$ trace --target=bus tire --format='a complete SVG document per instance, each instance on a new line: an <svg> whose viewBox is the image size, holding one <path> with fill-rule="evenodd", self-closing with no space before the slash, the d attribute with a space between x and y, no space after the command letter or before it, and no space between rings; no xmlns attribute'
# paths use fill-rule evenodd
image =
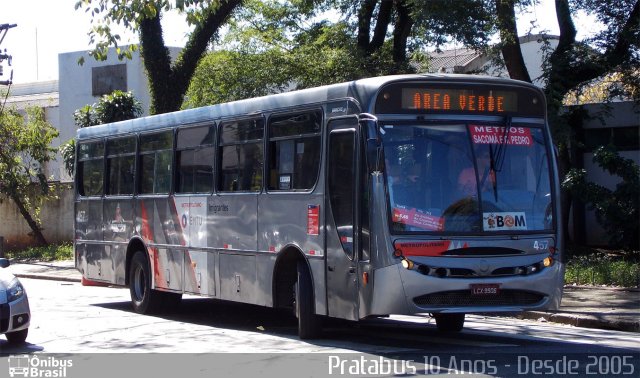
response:
<svg viewBox="0 0 640 378"><path fill-rule="evenodd" d="M161 307L163 297L163 293L152 289L151 286L151 273L149 263L146 254L142 251L135 252L130 265L129 287L133 310L137 313L144 314L148 314L158 312Z"/></svg>
<svg viewBox="0 0 640 378"><path fill-rule="evenodd" d="M465 313L454 313L452 314L434 314L434 316L438 330L441 332L452 333L460 332L463 328L465 319Z"/></svg>
<svg viewBox="0 0 640 378"><path fill-rule="evenodd" d="M320 335L321 329L321 321L319 316L315 314L315 302L311 275L307 266L303 261L298 261L297 266L297 280L295 286L295 310L298 321L298 334L301 339L311 339L316 338Z"/></svg>
<svg viewBox="0 0 640 378"><path fill-rule="evenodd" d="M5 335L9 344L15 345L19 345L24 344L28 335L28 328L22 330L13 332L6 333Z"/></svg>

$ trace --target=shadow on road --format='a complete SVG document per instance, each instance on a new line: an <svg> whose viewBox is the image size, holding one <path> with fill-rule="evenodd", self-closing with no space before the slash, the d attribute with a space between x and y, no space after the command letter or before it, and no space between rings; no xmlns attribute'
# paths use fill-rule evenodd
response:
<svg viewBox="0 0 640 378"><path fill-rule="evenodd" d="M464 329L462 333L449 334L439 332L432 321L428 324L402 321L388 318L376 318L357 322L352 322L334 319L325 319L322 338L317 340L304 340L313 345L342 348L347 344L354 351L369 352L377 346L387 349L409 350L435 350L439 352L460 351L461 347L495 347L500 348L522 346L532 346L546 350L566 350L568 343L543 337L524 322L509 324L511 328L516 327L518 335L525 338L514 338L514 334L496 330L489 332L475 325ZM182 300L181 304L170 311L154 315L159 318L224 329L268 334L297 341L297 320L290 311L206 298L188 298ZM113 302L93 305L119 311L133 312L130 302ZM559 339L582 331L575 328L554 330ZM574 346L584 347L588 344L573 343ZM358 348L358 344L365 345ZM595 333L594 340L598 337Z"/></svg>

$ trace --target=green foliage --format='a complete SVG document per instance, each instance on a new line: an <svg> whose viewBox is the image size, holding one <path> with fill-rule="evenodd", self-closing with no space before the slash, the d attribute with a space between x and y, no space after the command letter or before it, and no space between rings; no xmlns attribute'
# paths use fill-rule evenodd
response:
<svg viewBox="0 0 640 378"><path fill-rule="evenodd" d="M100 98L97 104L87 105L79 109L74 112L74 121L78 127L86 127L136 118L142 115L143 111L140 102L135 97L131 91L127 92L116 90L110 94L104 95ZM59 147L59 151L63 159L66 171L72 176L74 171L75 151L75 141L72 139Z"/></svg>
<svg viewBox="0 0 640 378"><path fill-rule="evenodd" d="M283 91L287 87L288 77L286 69L288 62L287 56L274 50L254 54L241 52L223 51L209 53L202 59L191 82L183 107L195 107L232 101L253 97L262 96Z"/></svg>
<svg viewBox="0 0 640 378"><path fill-rule="evenodd" d="M84 9L85 13L91 14L93 26L89 32L89 44L96 47L88 54L97 60L102 61L106 60L109 47L115 46L119 59L130 59L133 52L138 50L134 44L123 48L119 45L121 38L117 28L111 28L116 24L127 30L135 31L144 19L154 17L160 12L169 10L174 8L171 1L163 0L158 1L136 0L125 1L99 0L78 0L75 5L76 10ZM206 3L206 1L178 1L175 8L184 9L184 4L201 3Z"/></svg>
<svg viewBox="0 0 640 378"><path fill-rule="evenodd" d="M71 139L59 147L59 151L63 159L65 169L70 176L74 176L74 167L76 146L75 139Z"/></svg>
<svg viewBox="0 0 640 378"><path fill-rule="evenodd" d="M424 45L432 45L438 48L443 45L454 41L460 43L469 48L484 48L488 46L492 34L496 32L495 17L495 0L434 1L430 0L409 0L413 10L413 16L415 20L414 31L414 44Z"/></svg>
<svg viewBox="0 0 640 378"><path fill-rule="evenodd" d="M18 260L54 261L69 260L74 258L73 249L73 245L70 243L64 243L59 245L51 245L39 247L34 247L18 251L11 251L7 252L7 257Z"/></svg>
<svg viewBox="0 0 640 378"><path fill-rule="evenodd" d="M565 276L565 284L592 285L614 285L628 287L634 287L640 285L640 263L635 259L623 259L617 256L605 253L596 253L580 256L575 256L567 262Z"/></svg>
<svg viewBox="0 0 640 378"><path fill-rule="evenodd" d="M142 115L143 111L140 102L136 99L131 91L125 92L119 90L115 90L110 94L103 95L94 107L95 118L98 124L111 123L136 118Z"/></svg>
<svg viewBox="0 0 640 378"><path fill-rule="evenodd" d="M127 92L116 90L111 93L102 96L96 104L90 105L86 105L74 112L74 121L77 126L81 128L102 124L132 119L141 116L143 112L140 101L136 99L131 91Z"/></svg>
<svg viewBox="0 0 640 378"><path fill-rule="evenodd" d="M640 168L633 160L623 158L615 151L606 147L600 147L594 153L593 161L612 175L618 175L622 180L613 191L586 180L586 171L573 169L566 176L562 186L566 190L570 191L574 196L590 206L595 212L597 220L606 230L609 237L611 246L637 250L639 246L640 216Z"/></svg>
<svg viewBox="0 0 640 378"><path fill-rule="evenodd" d="M45 120L44 110L40 108L28 108L26 118L15 110L7 110L0 112L0 194L9 198L14 202L38 238L40 243L47 244L41 234L38 217L41 204L50 197L55 197L55 193L51 189L44 172L44 167L46 163L54 158L56 150L50 146L53 139L59 135L58 131ZM37 190L32 190L32 183L36 183Z"/></svg>
<svg viewBox="0 0 640 378"><path fill-rule="evenodd" d="M95 107L91 105L85 105L85 106L75 111L73 115L75 124L79 127L82 128L100 124L100 123L97 117Z"/></svg>

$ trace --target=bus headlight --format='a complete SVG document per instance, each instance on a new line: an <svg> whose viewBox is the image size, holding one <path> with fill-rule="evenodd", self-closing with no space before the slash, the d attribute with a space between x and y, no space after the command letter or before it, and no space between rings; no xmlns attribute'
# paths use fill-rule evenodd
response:
<svg viewBox="0 0 640 378"><path fill-rule="evenodd" d="M8 289L7 290L7 298L9 303L17 300L24 296L25 291L19 280L16 277L9 285Z"/></svg>
<svg viewBox="0 0 640 378"><path fill-rule="evenodd" d="M409 270L413 269L414 265L414 264L412 261L405 258L403 258L401 262L404 268Z"/></svg>
<svg viewBox="0 0 640 378"><path fill-rule="evenodd" d="M553 265L554 261L552 257L550 255L543 260L543 263L544 267L549 267Z"/></svg>

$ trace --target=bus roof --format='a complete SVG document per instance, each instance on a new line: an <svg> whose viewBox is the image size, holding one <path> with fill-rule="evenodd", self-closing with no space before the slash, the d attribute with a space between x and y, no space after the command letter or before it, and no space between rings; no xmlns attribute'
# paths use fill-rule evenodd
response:
<svg viewBox="0 0 640 378"><path fill-rule="evenodd" d="M392 82L410 80L424 80L436 82L445 82L492 83L513 84L536 87L528 83L509 79L478 75L442 74L415 74L411 75L397 75L368 78L342 83L294 91L225 103L178 111L78 129L76 139L81 140L117 135L164 129L180 125L197 124L228 117L254 114L297 106L317 104L329 101L351 98L356 100L365 111L370 111L373 103L374 97L382 86Z"/></svg>

